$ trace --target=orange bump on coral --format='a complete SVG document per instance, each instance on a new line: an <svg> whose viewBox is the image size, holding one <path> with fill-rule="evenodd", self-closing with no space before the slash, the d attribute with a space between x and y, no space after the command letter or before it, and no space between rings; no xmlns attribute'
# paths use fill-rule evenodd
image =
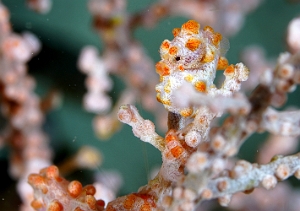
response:
<svg viewBox="0 0 300 211"><path fill-rule="evenodd" d="M86 195L94 195L96 192L96 190L94 186L92 185L87 185L83 188L86 193Z"/></svg>
<svg viewBox="0 0 300 211"><path fill-rule="evenodd" d="M76 207L74 211L85 211L80 208L81 207Z"/></svg>
<svg viewBox="0 0 300 211"><path fill-rule="evenodd" d="M47 211L62 211L64 210L63 206L59 201L55 200L53 200L49 205L47 209Z"/></svg>
<svg viewBox="0 0 300 211"><path fill-rule="evenodd" d="M105 205L105 201L104 201L100 199L96 201L97 207L103 207L104 209Z"/></svg>
<svg viewBox="0 0 300 211"><path fill-rule="evenodd" d="M277 180L275 176L271 175L267 175L265 176L264 176L261 182L261 185L268 190L274 188L276 186L277 182Z"/></svg>
<svg viewBox="0 0 300 211"><path fill-rule="evenodd" d="M32 186L36 187L40 185L44 184L44 178L41 176L37 174L31 174L30 176L29 174L28 180L29 184L34 185Z"/></svg>
<svg viewBox="0 0 300 211"><path fill-rule="evenodd" d="M217 187L219 191L223 192L223 191L227 190L229 185L227 181L223 180L225 181L221 181L217 183Z"/></svg>
<svg viewBox="0 0 300 211"><path fill-rule="evenodd" d="M28 183L34 187L42 191L43 194L46 194L48 192L48 188L46 187L45 180L43 177L37 174L33 174L29 175L28 179Z"/></svg>
<svg viewBox="0 0 300 211"><path fill-rule="evenodd" d="M151 206L147 203L146 203L142 205L140 209L140 211L151 211Z"/></svg>
<svg viewBox="0 0 300 211"><path fill-rule="evenodd" d="M97 203L95 202L97 202L94 196L90 195L86 195L85 200L85 201L89 207L90 209L95 210L96 210L97 206Z"/></svg>
<svg viewBox="0 0 300 211"><path fill-rule="evenodd" d="M170 196L167 195L163 197L162 203L163 207L168 207L172 204L173 200L174 199Z"/></svg>
<svg viewBox="0 0 300 211"><path fill-rule="evenodd" d="M289 64L284 64L286 65L283 65L278 68L278 72L279 76L285 79L287 79L291 78L294 74L294 69L293 65Z"/></svg>
<svg viewBox="0 0 300 211"><path fill-rule="evenodd" d="M167 133L170 133L166 135L165 139L166 143L168 143L172 141L178 141L177 136L171 134L169 134L174 132L175 131L171 130Z"/></svg>
<svg viewBox="0 0 300 211"><path fill-rule="evenodd" d="M229 204L231 200L231 195L224 195L226 196L219 197L218 200L219 204L224 207L227 207Z"/></svg>
<svg viewBox="0 0 300 211"><path fill-rule="evenodd" d="M132 209L133 206L137 198L134 194L131 194L127 196L123 203L123 206L124 208L129 210Z"/></svg>
<svg viewBox="0 0 300 211"><path fill-rule="evenodd" d="M223 137L222 136L218 136L213 139L212 140L211 145L212 149L214 149L216 151L221 151L223 148L225 144L225 141Z"/></svg>
<svg viewBox="0 0 300 211"><path fill-rule="evenodd" d="M43 203L39 200L34 200L31 202L31 206L35 209L39 209L43 207Z"/></svg>
<svg viewBox="0 0 300 211"><path fill-rule="evenodd" d="M75 181L70 182L68 186L68 191L70 195L74 198L75 198L79 196L82 190L82 185L79 181L73 180Z"/></svg>
<svg viewBox="0 0 300 211"><path fill-rule="evenodd" d="M212 198L213 194L211 190L209 189L204 189L201 194L202 198L208 200Z"/></svg>
<svg viewBox="0 0 300 211"><path fill-rule="evenodd" d="M276 175L278 179L283 180L287 179L289 177L290 173L290 169L288 165L284 164L280 164L277 168L275 172L275 176Z"/></svg>
<svg viewBox="0 0 300 211"><path fill-rule="evenodd" d="M171 150L170 150L172 155L176 158L178 158L184 151L183 147L179 146L174 146L176 147L171 148Z"/></svg>
<svg viewBox="0 0 300 211"><path fill-rule="evenodd" d="M53 165L45 169L46 177L50 179L57 179L59 176L59 171L57 167Z"/></svg>

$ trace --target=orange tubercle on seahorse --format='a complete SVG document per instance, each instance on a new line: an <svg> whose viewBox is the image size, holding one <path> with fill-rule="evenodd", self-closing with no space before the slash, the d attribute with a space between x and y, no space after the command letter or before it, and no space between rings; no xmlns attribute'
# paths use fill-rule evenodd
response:
<svg viewBox="0 0 300 211"><path fill-rule="evenodd" d="M181 28L183 30L186 32L194 34L198 34L199 33L200 25L197 21L193 20L189 20L189 21L183 24Z"/></svg>
<svg viewBox="0 0 300 211"><path fill-rule="evenodd" d="M197 48L198 50L198 48L201 43L200 39L194 38L190 38L186 43L185 47L192 51L195 51Z"/></svg>
<svg viewBox="0 0 300 211"><path fill-rule="evenodd" d="M210 31L211 33L215 33L214 32L213 28L209 26L206 26L202 29L205 31Z"/></svg>
<svg viewBox="0 0 300 211"><path fill-rule="evenodd" d="M183 109L180 111L180 115L184 117L188 117L192 115L193 113L193 109L191 108L185 108L187 109Z"/></svg>
<svg viewBox="0 0 300 211"><path fill-rule="evenodd" d="M216 46L218 46L222 39L222 35L219 33L215 33L212 39L212 43Z"/></svg>
<svg viewBox="0 0 300 211"><path fill-rule="evenodd" d="M197 82L196 82L194 86L197 91L201 92L205 92L206 90L206 83L203 81L199 81Z"/></svg>
<svg viewBox="0 0 300 211"><path fill-rule="evenodd" d="M176 55L178 51L178 48L175 46L171 47L169 50L169 54L172 55Z"/></svg>
<svg viewBox="0 0 300 211"><path fill-rule="evenodd" d="M212 62L215 58L214 53L213 51L210 51L206 52L206 54L201 58L201 62L206 63Z"/></svg>
<svg viewBox="0 0 300 211"><path fill-rule="evenodd" d="M225 76L229 76L233 75L235 70L234 65L231 65L229 66L225 69L224 74Z"/></svg>
<svg viewBox="0 0 300 211"><path fill-rule="evenodd" d="M170 74L170 69L168 65L165 64L167 63L162 62L158 62L155 67L156 67L156 72L161 76L165 76Z"/></svg>
<svg viewBox="0 0 300 211"><path fill-rule="evenodd" d="M227 68L228 66L228 60L224 57L220 57L218 61L217 68L217 70L223 70Z"/></svg>
<svg viewBox="0 0 300 211"><path fill-rule="evenodd" d="M168 40L164 40L161 45L161 49L165 51L169 51L168 50L170 47L170 42Z"/></svg>
<svg viewBox="0 0 300 211"><path fill-rule="evenodd" d="M179 28L174 28L172 32L174 37L175 37L180 33L181 29Z"/></svg>

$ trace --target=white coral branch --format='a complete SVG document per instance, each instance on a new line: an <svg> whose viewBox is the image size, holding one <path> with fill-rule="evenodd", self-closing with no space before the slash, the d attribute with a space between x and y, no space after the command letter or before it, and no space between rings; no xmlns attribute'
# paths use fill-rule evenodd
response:
<svg viewBox="0 0 300 211"><path fill-rule="evenodd" d="M141 117L136 107L132 105L124 105L122 106L121 106L119 111L118 113L118 117L120 121L129 125L132 127L132 130L135 136L141 139L142 141L147 142L151 144L162 152L164 149L164 139L155 132L155 128L154 124L150 120L146 120Z"/></svg>
<svg viewBox="0 0 300 211"><path fill-rule="evenodd" d="M300 179L300 153L286 157L280 156L275 156L270 163L264 165L252 164L246 161L238 161L231 171L224 176L221 175L213 179L198 175L199 176L194 175L189 181L193 186L189 185L184 187L176 187L173 194L176 199L168 210L173 210L174 207L180 206L184 210L190 210L184 208L193 207L197 207L198 204L205 200L209 200L215 198L219 198L219 203L223 206L227 206L229 205L232 194L245 191L250 191L259 186L269 189L274 188L278 182L286 179L294 174L296 178ZM198 186L194 184L198 182ZM190 194L184 194L188 192Z"/></svg>
<svg viewBox="0 0 300 211"><path fill-rule="evenodd" d="M260 127L272 133L273 134L287 136L296 136L300 135L300 111L284 111L280 112L275 110L276 109L268 108L264 114L263 117Z"/></svg>
<svg viewBox="0 0 300 211"><path fill-rule="evenodd" d="M216 179L209 182L207 188L211 190L213 194L213 198L221 197L232 194L237 192L249 190L259 186L269 189L273 188L277 183L277 181L281 181L286 179L294 174L299 180L300 166L300 153L289 156L278 156L274 157L270 163L263 165L251 164L253 165L246 169L243 174L232 174L238 176L232 177L220 177Z"/></svg>

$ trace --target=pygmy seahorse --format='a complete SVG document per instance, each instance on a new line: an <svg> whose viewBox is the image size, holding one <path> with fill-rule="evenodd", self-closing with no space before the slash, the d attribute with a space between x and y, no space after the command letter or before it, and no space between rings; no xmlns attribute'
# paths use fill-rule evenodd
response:
<svg viewBox="0 0 300 211"><path fill-rule="evenodd" d="M193 112L193 108L179 108L173 105L173 95L176 90L181 87L183 83L191 83L198 92L205 93L214 86L213 82L215 78L217 69L225 69L228 65L228 61L224 56L229 47L229 43L227 39L223 38L221 34L214 31L212 27L206 26L202 29L200 28L200 24L194 20L190 20L183 24L181 28L175 28L173 31L174 38L172 41L166 40L163 41L160 47L161 60L156 65L156 71L160 76L160 83L156 86L157 100L163 104L168 111L180 114L185 117L190 116Z"/></svg>

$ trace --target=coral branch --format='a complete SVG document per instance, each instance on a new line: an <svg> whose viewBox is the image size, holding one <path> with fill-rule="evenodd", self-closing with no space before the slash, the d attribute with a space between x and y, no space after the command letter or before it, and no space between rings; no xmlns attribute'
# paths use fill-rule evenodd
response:
<svg viewBox="0 0 300 211"><path fill-rule="evenodd" d="M261 128L266 130L270 132L275 135L292 136L296 136L300 135L300 128L299 124L300 120L300 112L298 111L285 111L279 112L274 109L270 108L268 108L264 114L263 119L260 126Z"/></svg>
<svg viewBox="0 0 300 211"><path fill-rule="evenodd" d="M275 156L269 164L262 165L254 164L246 164L242 162L238 162L236 166L235 165L229 174L231 175L227 177L220 177L209 182L207 188L212 191L212 197L215 198L223 197L237 192L250 190L256 187L261 186L267 189L270 189L275 187L278 181L282 181L293 175L299 179L300 167L300 153L289 156Z"/></svg>
<svg viewBox="0 0 300 211"><path fill-rule="evenodd" d="M72 211L74 210L79 211L83 210L90 211L99 211L104 210L104 202L101 200L97 200L93 197L96 192L95 187L91 185L87 185L83 187L81 183L75 180L70 182L66 180L59 175L59 169L55 166L49 166L49 167L42 169L39 174L31 174L28 178L29 184L33 187L35 194L35 199L31 202L32 207L36 210L43 210L45 207L47 210L64 211Z"/></svg>
<svg viewBox="0 0 300 211"><path fill-rule="evenodd" d="M163 138L156 133L155 132L155 127L153 123L149 120L145 120L139 115L138 111L135 106L129 105L125 105L120 107L120 109L118 113L118 117L120 121L129 125L132 127L132 130L135 136L141 139L142 141L147 142L151 144L155 147L161 151L163 151L165 147L164 145Z"/></svg>

